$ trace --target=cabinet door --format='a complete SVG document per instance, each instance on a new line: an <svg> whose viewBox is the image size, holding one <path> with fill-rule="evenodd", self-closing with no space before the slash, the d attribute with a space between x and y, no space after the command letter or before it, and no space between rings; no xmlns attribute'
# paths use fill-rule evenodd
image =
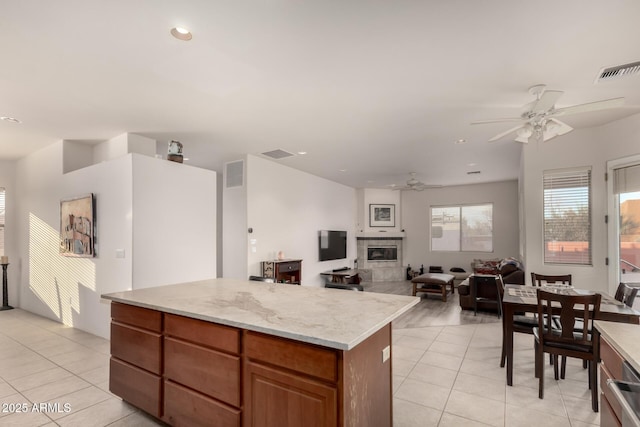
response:
<svg viewBox="0 0 640 427"><path fill-rule="evenodd" d="M600 427L622 427L620 422L613 412L613 410L606 399L601 399L600 412Z"/></svg>
<svg viewBox="0 0 640 427"><path fill-rule="evenodd" d="M244 410L243 423L245 427L251 426L272 427L296 427L300 426L311 427L329 427L336 426L338 422L337 407L337 389L307 378L251 362L247 362L245 366L244 387Z"/></svg>

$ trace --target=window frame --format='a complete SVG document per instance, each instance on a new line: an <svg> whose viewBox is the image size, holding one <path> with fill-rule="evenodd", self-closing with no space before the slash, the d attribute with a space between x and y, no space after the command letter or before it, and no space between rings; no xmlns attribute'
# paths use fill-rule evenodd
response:
<svg viewBox="0 0 640 427"><path fill-rule="evenodd" d="M593 171L589 165L584 167L544 170L542 174L542 260L544 265L586 266L587 267L593 266L593 223L592 219L593 213ZM545 192L554 188L547 188L547 180L551 179L555 176L557 184L560 184L562 179L579 181L582 176L586 176L587 182L587 190L586 194L587 198L587 219L586 223L588 226L587 235L588 251L588 259L584 261L580 260L573 262L568 261L566 258L555 261L551 260L552 255L547 250L547 242L553 240L548 240L547 228L548 220L546 215L547 209L547 197ZM556 185L556 190L563 187ZM574 188L583 188L577 186Z"/></svg>
<svg viewBox="0 0 640 427"><path fill-rule="evenodd" d="M494 253L495 248L493 243L494 237L494 202L484 202L482 203L454 204L440 205L431 205L429 208L429 232L430 238L429 240L431 252L456 253ZM463 225L463 208L478 207L482 206L491 206L491 236L490 244L491 249L486 251L474 249L464 249L463 246L464 239L462 223ZM434 209L458 209L459 215L459 245L457 250L434 249L433 238L434 240L433 225L433 213Z"/></svg>

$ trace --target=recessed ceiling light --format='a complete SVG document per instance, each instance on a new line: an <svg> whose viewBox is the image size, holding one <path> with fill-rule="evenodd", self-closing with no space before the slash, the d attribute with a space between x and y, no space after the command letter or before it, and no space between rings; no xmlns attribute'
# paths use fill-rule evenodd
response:
<svg viewBox="0 0 640 427"><path fill-rule="evenodd" d="M170 30L172 36L173 36L178 39L184 41L188 41L192 39L192 35L190 31L189 30L182 27L175 27Z"/></svg>
<svg viewBox="0 0 640 427"><path fill-rule="evenodd" d="M338 171L342 172L346 172L348 170L346 169L341 169Z"/></svg>
<svg viewBox="0 0 640 427"><path fill-rule="evenodd" d="M478 164L476 163L468 163L469 168L470 167L475 166Z"/></svg>
<svg viewBox="0 0 640 427"><path fill-rule="evenodd" d="M6 116L1 116L3 117L0 117L1 120L13 123L21 123L21 121L15 118Z"/></svg>
<svg viewBox="0 0 640 427"><path fill-rule="evenodd" d="M305 151L298 151L297 154L302 155L304 155L308 153Z"/></svg>
<svg viewBox="0 0 640 427"><path fill-rule="evenodd" d="M455 144L461 144L466 143L466 140L464 139L459 139L455 141Z"/></svg>

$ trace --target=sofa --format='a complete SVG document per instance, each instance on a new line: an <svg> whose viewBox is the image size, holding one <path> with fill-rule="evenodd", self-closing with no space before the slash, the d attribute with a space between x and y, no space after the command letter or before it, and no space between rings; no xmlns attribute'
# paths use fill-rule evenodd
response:
<svg viewBox="0 0 640 427"><path fill-rule="evenodd" d="M482 260L476 259L471 263L471 267L474 274L498 274L502 275L503 283L524 285L525 281L525 273L522 264L517 260L513 258L505 258L501 259ZM473 302L471 286L474 286L473 274L458 286L460 305L462 309L466 309L473 310ZM495 305L485 304L478 302L478 309L495 311Z"/></svg>

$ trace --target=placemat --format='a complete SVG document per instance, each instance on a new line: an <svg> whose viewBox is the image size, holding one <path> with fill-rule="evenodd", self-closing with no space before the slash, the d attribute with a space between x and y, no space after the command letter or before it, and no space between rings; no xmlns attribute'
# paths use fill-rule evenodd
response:
<svg viewBox="0 0 640 427"><path fill-rule="evenodd" d="M528 298L537 298L537 288L531 287L522 287L520 288L509 288L507 293L511 296L521 297ZM574 290L575 288L567 286L543 286L542 289L553 289L557 293L563 295L575 295L580 294ZM606 294L601 294L602 298L601 302L605 304L618 305L624 305L618 301Z"/></svg>

